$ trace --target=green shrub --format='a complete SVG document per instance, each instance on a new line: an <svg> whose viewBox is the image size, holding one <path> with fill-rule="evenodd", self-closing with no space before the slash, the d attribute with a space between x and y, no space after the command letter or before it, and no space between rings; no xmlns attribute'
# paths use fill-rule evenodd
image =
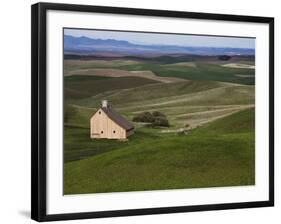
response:
<svg viewBox="0 0 281 224"><path fill-rule="evenodd" d="M140 114L139 114L133 118L133 121L136 122L145 122L150 123L154 122L155 118L152 114L153 113L148 112L144 112Z"/></svg>
<svg viewBox="0 0 281 224"><path fill-rule="evenodd" d="M166 115L158 111L153 111L152 114L154 117L166 117Z"/></svg>
<svg viewBox="0 0 281 224"><path fill-rule="evenodd" d="M168 120L164 117L156 117L153 123L152 124L153 127L159 126L160 127L168 127L170 126Z"/></svg>
<svg viewBox="0 0 281 224"><path fill-rule="evenodd" d="M154 127L159 126L165 127L169 127L169 123L166 117L166 115L158 111L153 111L152 113L150 112L144 112L140 114L136 115L138 116L133 117L133 121L136 122L141 122L150 123L150 126Z"/></svg>

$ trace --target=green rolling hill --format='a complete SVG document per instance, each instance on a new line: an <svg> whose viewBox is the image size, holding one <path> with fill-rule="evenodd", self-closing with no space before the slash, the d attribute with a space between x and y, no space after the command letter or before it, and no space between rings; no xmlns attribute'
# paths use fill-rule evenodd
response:
<svg viewBox="0 0 281 224"><path fill-rule="evenodd" d="M255 102L254 69L249 69L222 67L223 62L205 60L190 62L165 61L165 64L160 61L117 59L119 60L65 60L64 95L65 102L64 113L64 194L109 192L151 190L245 185L255 185L255 144L254 128L255 116L254 110ZM159 111L167 116L171 127L164 128L150 128L135 122L136 133L125 142L113 140L93 140L89 138L89 120L99 107L102 99L108 99L116 111L129 120L140 113L148 111ZM107 77L102 71L109 73L114 71L132 71L141 76ZM151 74L163 77L177 77L181 79L168 83L145 76ZM99 70L99 74L93 73L93 68L106 69ZM138 71L149 71L150 73L138 73ZM252 61L242 61L252 65Z"/></svg>
<svg viewBox="0 0 281 224"><path fill-rule="evenodd" d="M96 156L72 162L65 163L64 168L64 194L130 191L152 190L184 188L249 185L255 184L254 171L254 128L252 123L252 119L254 115L254 109L247 109L211 123L195 130L188 135L170 135L146 136L145 141L141 139L130 139L130 143L122 147L115 145L115 149Z"/></svg>

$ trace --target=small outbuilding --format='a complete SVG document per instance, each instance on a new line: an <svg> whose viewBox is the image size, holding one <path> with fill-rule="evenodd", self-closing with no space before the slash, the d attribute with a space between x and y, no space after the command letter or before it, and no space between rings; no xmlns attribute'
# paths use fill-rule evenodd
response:
<svg viewBox="0 0 281 224"><path fill-rule="evenodd" d="M134 126L128 121L127 120L112 109L107 100L103 100L101 108L97 110L97 112L91 117L90 122L90 137L94 139L125 139L129 136L133 134L134 134Z"/></svg>

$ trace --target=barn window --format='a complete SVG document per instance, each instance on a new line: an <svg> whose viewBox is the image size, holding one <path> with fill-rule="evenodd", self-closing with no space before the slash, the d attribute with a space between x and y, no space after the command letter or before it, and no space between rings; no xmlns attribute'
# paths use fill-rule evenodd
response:
<svg viewBox="0 0 281 224"><path fill-rule="evenodd" d="M103 134L103 131L101 131L101 134Z"/></svg>
<svg viewBox="0 0 281 224"><path fill-rule="evenodd" d="M112 132L115 133L115 130Z"/></svg>

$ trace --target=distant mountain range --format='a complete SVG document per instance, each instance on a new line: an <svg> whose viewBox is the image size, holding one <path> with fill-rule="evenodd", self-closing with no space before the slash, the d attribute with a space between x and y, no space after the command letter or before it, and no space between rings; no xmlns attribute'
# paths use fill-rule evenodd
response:
<svg viewBox="0 0 281 224"><path fill-rule="evenodd" d="M173 54L182 54L205 55L255 55L255 49L245 48L234 48L212 47L193 47L170 45L154 45L134 44L127 41L110 39L95 39L83 36L79 37L76 37L68 35L64 35L64 49L65 53L92 54L105 53L103 52L113 53L117 53L125 55L141 55L154 54L158 55Z"/></svg>

